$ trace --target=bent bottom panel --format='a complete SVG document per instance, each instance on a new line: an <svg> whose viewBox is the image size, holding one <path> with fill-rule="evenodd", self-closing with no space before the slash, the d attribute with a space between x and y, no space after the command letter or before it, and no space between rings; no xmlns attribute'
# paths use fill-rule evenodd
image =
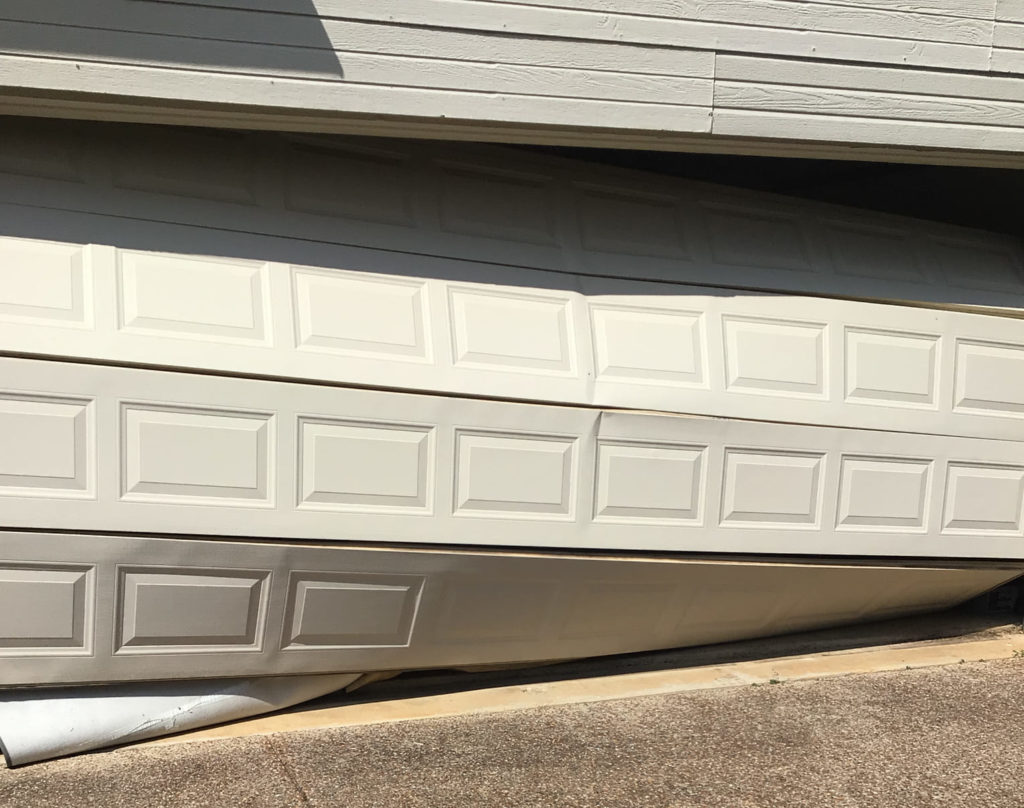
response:
<svg viewBox="0 0 1024 808"><path fill-rule="evenodd" d="M947 607L991 588L1024 572L1021 564L820 563L595 556L494 551L401 549L252 541L5 532L0 533L0 686L12 686L405 669L552 660L727 641Z"/></svg>

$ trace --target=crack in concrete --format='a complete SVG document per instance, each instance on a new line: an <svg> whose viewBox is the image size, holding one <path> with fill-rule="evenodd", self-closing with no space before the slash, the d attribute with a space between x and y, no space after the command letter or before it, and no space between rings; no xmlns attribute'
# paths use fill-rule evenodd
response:
<svg viewBox="0 0 1024 808"><path fill-rule="evenodd" d="M312 803L305 789L299 780L298 776L287 758L287 753L281 746L273 735L264 735L259 737L260 742L270 756L278 765L285 777L296 792L301 806L312 806Z"/></svg>

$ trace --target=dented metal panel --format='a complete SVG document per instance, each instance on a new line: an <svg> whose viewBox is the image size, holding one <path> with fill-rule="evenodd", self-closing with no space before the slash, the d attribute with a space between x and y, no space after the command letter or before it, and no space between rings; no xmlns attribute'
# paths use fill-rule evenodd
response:
<svg viewBox="0 0 1024 808"><path fill-rule="evenodd" d="M722 641L939 608L971 597L1021 573L1020 565L962 565L806 564L468 551L392 549L243 539L235 541L39 532L0 532L0 685L32 685L402 669L580 657Z"/></svg>

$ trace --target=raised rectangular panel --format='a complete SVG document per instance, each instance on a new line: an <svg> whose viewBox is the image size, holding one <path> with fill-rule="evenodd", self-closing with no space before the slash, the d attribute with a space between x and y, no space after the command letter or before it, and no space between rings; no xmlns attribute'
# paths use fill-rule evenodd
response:
<svg viewBox="0 0 1024 808"><path fill-rule="evenodd" d="M0 495L91 496L93 482L90 412L91 405L88 399L25 396L14 394L0 394Z"/></svg>
<svg viewBox="0 0 1024 808"><path fill-rule="evenodd" d="M985 533L1006 533L1024 536L1024 468L1011 466L977 465L962 463L950 463L947 472L943 518L943 529L948 532Z"/></svg>
<svg viewBox="0 0 1024 808"><path fill-rule="evenodd" d="M598 378L619 379L659 384L678 384L688 386L705 386L707 382L704 357L703 319L700 313L673 310L599 304L590 304Z"/></svg>
<svg viewBox="0 0 1024 808"><path fill-rule="evenodd" d="M935 407L937 403L937 377L936 368L939 338L930 336L849 328L846 331L846 396L848 400L885 405Z"/></svg>
<svg viewBox="0 0 1024 808"><path fill-rule="evenodd" d="M923 532L926 528L926 518L930 487L932 461L871 457L850 457L842 457L837 523L840 528L876 530L880 528Z"/></svg>
<svg viewBox="0 0 1024 808"><path fill-rule="evenodd" d="M440 174L440 219L442 231L512 240L544 245L556 243L556 218L551 178L466 166L444 165Z"/></svg>
<svg viewBox="0 0 1024 808"><path fill-rule="evenodd" d="M90 567L46 567L33 565L24 567L0 566L0 656L59 652L88 651L89 644L92 588Z"/></svg>
<svg viewBox="0 0 1024 808"><path fill-rule="evenodd" d="M207 339L265 343L269 341L266 292L266 265L248 261L191 257L156 253L121 251L119 255L120 325L125 330Z"/></svg>
<svg viewBox="0 0 1024 808"><path fill-rule="evenodd" d="M906 232L842 222L826 222L824 230L836 270L840 274L884 280L898 280L921 283L924 279L913 242Z"/></svg>
<svg viewBox="0 0 1024 808"><path fill-rule="evenodd" d="M433 427L372 422L338 421L299 418L300 440L300 506L328 510L430 510L433 486Z"/></svg>
<svg viewBox="0 0 1024 808"><path fill-rule="evenodd" d="M148 138L131 137L120 149L113 163L115 185L122 188L250 205L255 203L253 192L253 171L257 164L250 150L238 147L237 137L232 133L208 132L178 132L157 138L151 134Z"/></svg>
<svg viewBox="0 0 1024 808"><path fill-rule="evenodd" d="M449 290L449 302L453 335L454 362L459 365L542 372L564 375L575 373L576 361L568 298L503 292L486 292L468 288L456 287Z"/></svg>
<svg viewBox="0 0 1024 808"><path fill-rule="evenodd" d="M67 325L82 325L92 321L91 301L87 285L82 246L13 238L0 238L0 319Z"/></svg>
<svg viewBox="0 0 1024 808"><path fill-rule="evenodd" d="M142 567L119 569L117 653L135 653L237 650L260 650L266 607L268 571Z"/></svg>
<svg viewBox="0 0 1024 808"><path fill-rule="evenodd" d="M1024 345L989 343L958 340L956 347L956 359L954 409L982 411L990 414L1020 417L1024 416Z"/></svg>
<svg viewBox="0 0 1024 808"><path fill-rule="evenodd" d="M328 270L293 268L293 287L298 348L348 355L426 361L432 356L425 323L428 316L424 281Z"/></svg>
<svg viewBox="0 0 1024 808"><path fill-rule="evenodd" d="M812 267L804 235L799 223L793 216L761 209L719 204L707 204L706 208L713 258L717 263L761 268L809 271Z"/></svg>
<svg viewBox="0 0 1024 808"><path fill-rule="evenodd" d="M490 516L502 514L522 518L554 518L571 519L574 512L576 459L575 455L576 439L569 437L460 431L456 432L455 513Z"/></svg>
<svg viewBox="0 0 1024 808"><path fill-rule="evenodd" d="M824 456L820 454L758 451L754 450L726 449L722 498L722 524L726 526L761 526L818 527L822 497L821 481Z"/></svg>
<svg viewBox="0 0 1024 808"><path fill-rule="evenodd" d="M121 406L122 499L175 502L186 498L196 502L224 502L257 505L268 505L272 471L270 430L272 415L226 411L163 407L126 403Z"/></svg>
<svg viewBox="0 0 1024 808"><path fill-rule="evenodd" d="M825 362L825 326L819 324L785 321L724 317L726 385L728 389L768 394L821 398L827 397Z"/></svg>
<svg viewBox="0 0 1024 808"><path fill-rule="evenodd" d="M295 649L388 646L408 646L412 635L421 591L425 580L423 576L320 572L291 572L283 645L287 649Z"/></svg>
<svg viewBox="0 0 1024 808"><path fill-rule="evenodd" d="M934 258L949 285L965 288L1000 291L1019 291L1024 285L1019 259L1008 250L996 248L982 243L967 241L934 240L931 245Z"/></svg>
<svg viewBox="0 0 1024 808"><path fill-rule="evenodd" d="M586 188L581 190L578 203L582 245L586 250L642 256L673 258L689 258L690 254L679 210L678 200L672 197L625 190Z"/></svg>
<svg viewBox="0 0 1024 808"><path fill-rule="evenodd" d="M703 517L703 471L705 447L602 441L598 444L595 519L619 521L654 520L699 524Z"/></svg>
<svg viewBox="0 0 1024 808"><path fill-rule="evenodd" d="M289 160L285 183L285 206L295 211L409 227L415 225L415 211L413 201L413 176L408 158L401 154L372 150L342 150L309 146L296 149L296 159Z"/></svg>

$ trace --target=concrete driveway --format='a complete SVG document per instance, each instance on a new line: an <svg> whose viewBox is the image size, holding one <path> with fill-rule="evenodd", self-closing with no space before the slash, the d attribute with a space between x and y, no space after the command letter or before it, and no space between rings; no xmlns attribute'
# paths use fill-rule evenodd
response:
<svg viewBox="0 0 1024 808"><path fill-rule="evenodd" d="M891 806L1020 806L1024 799L1024 659L1014 659L766 684L379 725L332 728L117 750L0 772L0 806L12 808L89 806L158 808L326 806L502 806L593 806L852 807Z"/></svg>

